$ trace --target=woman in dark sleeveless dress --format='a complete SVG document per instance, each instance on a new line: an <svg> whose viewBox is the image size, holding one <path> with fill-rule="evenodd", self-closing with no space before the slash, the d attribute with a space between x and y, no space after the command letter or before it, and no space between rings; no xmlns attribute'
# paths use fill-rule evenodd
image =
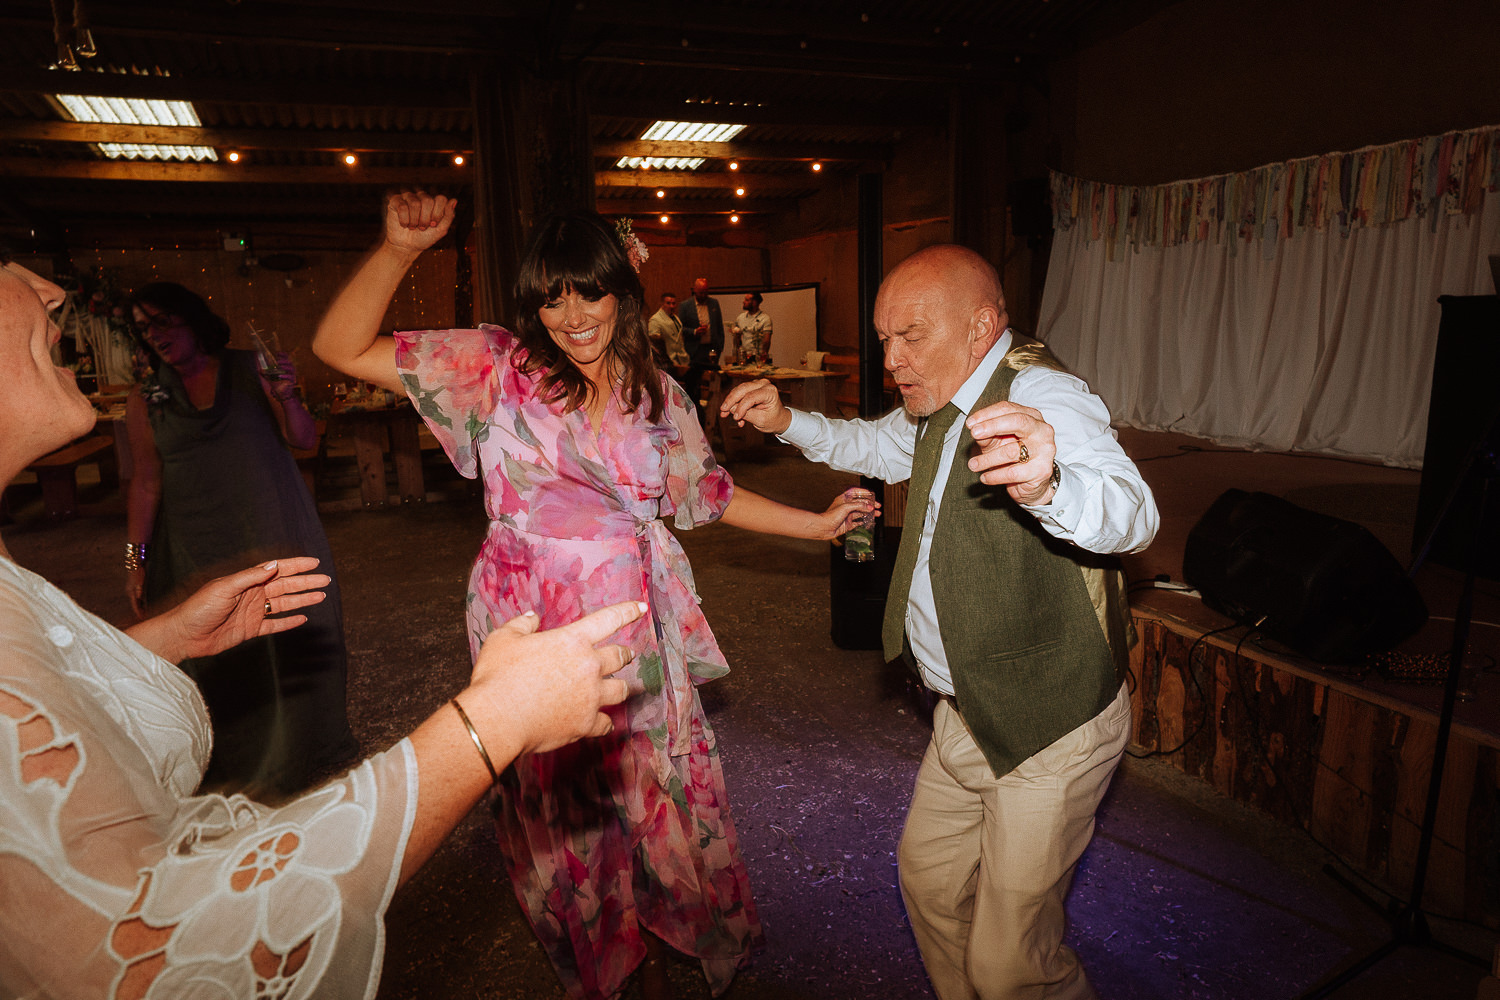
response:
<svg viewBox="0 0 1500 1000"><path fill-rule="evenodd" d="M127 415L135 473L130 485L126 560L129 596L138 615L163 606L229 568L280 557L309 555L320 559L320 570L333 576L333 561L316 509L288 446L312 447L317 433L311 417L296 396L289 359L279 358L279 379L261 371L254 352L228 349L229 327L200 297L179 285L156 282L139 290L132 305L137 334L147 349L151 370L128 398ZM215 746L203 788L275 798L303 789L353 758L358 749L345 717L346 654L337 579L302 628L255 640L217 656L186 661L181 665L202 690L214 726Z"/></svg>

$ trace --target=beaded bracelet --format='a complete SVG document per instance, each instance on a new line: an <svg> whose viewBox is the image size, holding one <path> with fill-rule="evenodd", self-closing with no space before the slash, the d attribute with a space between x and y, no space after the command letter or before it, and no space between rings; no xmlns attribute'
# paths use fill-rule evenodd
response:
<svg viewBox="0 0 1500 1000"><path fill-rule="evenodd" d="M457 712L486 767L491 777L492 785L498 783L498 773L477 732L465 711L455 697L449 701Z"/></svg>
<svg viewBox="0 0 1500 1000"><path fill-rule="evenodd" d="M128 572L134 572L142 567L147 561L147 543L133 544L127 541L125 548L125 567Z"/></svg>

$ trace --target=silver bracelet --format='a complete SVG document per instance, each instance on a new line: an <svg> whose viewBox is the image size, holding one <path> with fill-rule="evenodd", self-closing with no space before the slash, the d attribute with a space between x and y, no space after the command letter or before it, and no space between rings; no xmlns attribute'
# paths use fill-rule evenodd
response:
<svg viewBox="0 0 1500 1000"><path fill-rule="evenodd" d="M127 541L125 548L125 567L128 572L134 572L142 567L147 561L147 543L134 544Z"/></svg>

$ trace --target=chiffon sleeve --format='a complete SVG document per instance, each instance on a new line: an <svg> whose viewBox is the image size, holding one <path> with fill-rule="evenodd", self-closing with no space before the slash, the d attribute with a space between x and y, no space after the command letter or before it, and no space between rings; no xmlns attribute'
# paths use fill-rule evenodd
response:
<svg viewBox="0 0 1500 1000"><path fill-rule="evenodd" d="M477 446L484 440L489 416L494 412L501 395L502 365L508 366L514 338L508 331L488 325L477 329L461 329L396 332L397 369L410 400L461 475L474 479L478 474Z"/></svg>
<svg viewBox="0 0 1500 1000"><path fill-rule="evenodd" d="M668 441L667 495L675 510L673 523L679 529L685 530L717 520L724 512L733 496L733 481L727 470L717 464L710 445L684 390L673 381L667 378L666 419L676 431Z"/></svg>
<svg viewBox="0 0 1500 1000"><path fill-rule="evenodd" d="M375 994L384 946L383 918L394 890L417 802L415 757L406 741L341 778L275 809L238 796L182 795L179 756L185 751L200 774L205 747L194 746L193 719L202 712L195 690L158 685L177 670L67 600L61 591L20 588L10 566L0 573L0 648L7 649L7 668L0 680L0 996L27 998L72 996L168 998L190 996L368 998ZM123 710L138 719L133 729L116 718Z"/></svg>

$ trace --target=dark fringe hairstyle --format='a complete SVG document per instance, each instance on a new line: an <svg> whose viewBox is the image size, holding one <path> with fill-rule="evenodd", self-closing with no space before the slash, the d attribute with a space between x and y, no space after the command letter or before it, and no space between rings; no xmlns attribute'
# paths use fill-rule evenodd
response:
<svg viewBox="0 0 1500 1000"><path fill-rule="evenodd" d="M131 296L128 305L148 305L158 312L180 318L193 331L200 350L206 354L216 356L222 354L230 340L230 329L228 323L211 310L206 301L195 293L178 284L169 282L157 282L143 286ZM159 366L160 358L147 340L131 324L130 330L136 343L145 349L153 370Z"/></svg>
<svg viewBox="0 0 1500 1000"><path fill-rule="evenodd" d="M570 289L589 299L615 295L618 307L611 341L607 349L607 370L623 377L622 397L633 411L645 396L650 400L649 420L659 420L665 405L661 378L654 362L642 312L644 289L610 223L594 212L580 212L552 216L543 223L522 260L514 287L518 313L516 327L526 357L516 363L524 374L541 373L541 397L549 402L566 397L569 412L586 405L594 389L551 337L538 315L542 306Z"/></svg>

